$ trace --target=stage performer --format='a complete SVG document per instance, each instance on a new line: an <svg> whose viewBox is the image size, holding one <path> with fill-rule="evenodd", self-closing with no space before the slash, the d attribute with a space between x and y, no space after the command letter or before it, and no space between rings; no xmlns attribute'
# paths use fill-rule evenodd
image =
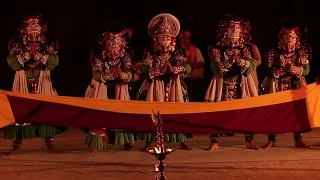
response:
<svg viewBox="0 0 320 180"><path fill-rule="evenodd" d="M43 16L39 13L30 13L25 18L18 31L19 35L10 41L8 46L10 53L7 58L8 64L15 72L15 76L12 91L15 92L41 94L57 96L57 92L52 85L50 76L50 72L55 69L59 62L58 53L58 42L50 38L47 27L47 23L43 20ZM9 139L13 139L13 149L7 154L13 154L20 153L20 149L23 139L28 139L38 137L45 138L45 142L50 153L58 153L54 147L55 144L54 137L64 132L67 128L63 127L55 127L46 125L23 123L25 124L16 124L4 128L4 138Z"/></svg>
<svg viewBox="0 0 320 180"><path fill-rule="evenodd" d="M276 39L275 44L270 47L267 53L266 61L266 73L267 77L263 80L262 86L264 90L264 94L279 92L292 89L298 89L302 87L307 85L305 77L309 74L310 70L309 62L312 58L311 47L308 45L306 37L306 30L301 27L295 19L288 17L282 19L278 28L275 28L275 37ZM294 132L293 136L295 141L295 146L301 148L309 148L311 147L303 142L302 137L302 133L310 131L308 130L301 132ZM275 145L276 137L275 133L268 136L268 142L263 148L267 149Z"/></svg>
<svg viewBox="0 0 320 180"><path fill-rule="evenodd" d="M93 78L85 93L85 97L93 98L106 99L126 100L130 100L128 84L132 79L131 57L127 48L128 33L125 32L125 26L120 23L112 23L104 33L101 39L100 39L96 48L91 54L91 62L93 70ZM105 129L91 129L84 143L90 148L89 152L92 153L101 150L105 150L107 144L124 145L126 151L135 151L131 144L135 143L135 135L122 129Z"/></svg>
<svg viewBox="0 0 320 180"><path fill-rule="evenodd" d="M176 17L170 14L163 13L156 16L149 22L148 29L149 34L153 41L153 48L148 52L144 63L141 67L141 73L146 78L139 89L140 98L144 99L147 101L174 102L187 102L188 100L187 89L182 79L190 73L191 69L183 52L176 47L175 39L179 32L180 28L180 23ZM187 150L191 149L184 143L193 136L190 134L178 134L165 134L165 142L180 143L182 148ZM143 151L148 151L151 142L156 140L156 136L155 133L143 133L139 135L140 140L146 141L146 145L143 149Z"/></svg>
<svg viewBox="0 0 320 180"><path fill-rule="evenodd" d="M190 39L191 35L190 31L186 29L182 30L181 30L178 36L178 46L183 50L187 57L188 63L189 63L191 67L191 71L188 77L184 79L184 80L187 85L189 94L189 98L191 102L196 101L203 101L203 95L205 92L202 93L203 89L201 86L206 83L203 82L204 66L205 62L201 52L197 46L192 43L191 43Z"/></svg>
<svg viewBox="0 0 320 180"><path fill-rule="evenodd" d="M190 75L190 77L194 79L203 78L203 73L204 69L203 67L205 63L204 59L201 52L197 46L192 43L191 42L190 40L191 34L189 30L183 30L179 32L178 37L178 45L185 53L187 57L187 60L190 65L192 70L189 75Z"/></svg>
<svg viewBox="0 0 320 180"><path fill-rule="evenodd" d="M217 34L217 43L213 45L208 53L211 61L211 69L214 75L206 93L205 101L210 102L228 101L236 99L258 96L258 91L251 73L256 70L257 59L258 59L256 55L260 53L257 47L249 42L251 39L249 22L235 15L225 15L219 22ZM259 150L259 148L253 142L254 133L245 133L246 148ZM210 134L211 146L206 150L213 151L218 148L218 140L219 134Z"/></svg>

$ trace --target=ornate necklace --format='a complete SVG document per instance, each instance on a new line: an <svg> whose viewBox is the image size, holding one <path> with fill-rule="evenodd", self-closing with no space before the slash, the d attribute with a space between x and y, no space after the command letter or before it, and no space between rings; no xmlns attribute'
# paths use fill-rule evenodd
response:
<svg viewBox="0 0 320 180"><path fill-rule="evenodd" d="M117 60L110 60L106 61L107 64L112 66L116 66L117 65L120 63L120 59L115 59Z"/></svg>
<svg viewBox="0 0 320 180"><path fill-rule="evenodd" d="M167 54L163 55L161 57L161 55L157 57L162 61L165 61L169 59L171 56L170 54Z"/></svg>
<svg viewBox="0 0 320 180"><path fill-rule="evenodd" d="M238 54L239 50L238 49L234 49L230 50L231 49L226 49L226 53L229 55L231 55Z"/></svg>
<svg viewBox="0 0 320 180"><path fill-rule="evenodd" d="M284 56L287 58L289 58L293 56L295 52L294 51L289 53L284 53Z"/></svg>

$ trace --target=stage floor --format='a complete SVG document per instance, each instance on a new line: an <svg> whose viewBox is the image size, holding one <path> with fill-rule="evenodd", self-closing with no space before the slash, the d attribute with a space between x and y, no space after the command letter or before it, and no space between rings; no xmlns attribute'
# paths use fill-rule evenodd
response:
<svg viewBox="0 0 320 180"><path fill-rule="evenodd" d="M166 175L168 180L203 180L210 179L233 180L246 180L250 179L265 180L289 180L320 179L320 129L316 129L311 132L304 135L305 142L311 144L313 149L298 149L293 147L294 144L292 134L287 134L279 135L277 139L277 147L267 150L250 150L245 148L243 135L236 135L233 137L225 137L220 139L220 149L214 152L209 152L204 150L209 144L208 135L197 135L187 143L196 149L190 151L178 150L167 156L166 163ZM0 139L0 177L1 180L23 180L27 179L38 180L112 180L127 180L131 179L144 180L150 180L155 179L152 171L157 160L152 155L142 152L131 152L123 151L121 146L109 146L107 152L99 152L95 154L89 154L85 152L87 149L84 144L85 134L77 128L71 128L65 133L56 138L56 148L65 152L64 153L55 155L46 153L46 148L43 139L24 140L22 148L22 153L18 155L6 156L1 154L11 148L11 140ZM264 135L256 135L255 140L256 144L263 145L266 141L267 137ZM138 148L142 148L144 143L140 141L133 146ZM179 147L179 144L167 144L167 147L174 148Z"/></svg>

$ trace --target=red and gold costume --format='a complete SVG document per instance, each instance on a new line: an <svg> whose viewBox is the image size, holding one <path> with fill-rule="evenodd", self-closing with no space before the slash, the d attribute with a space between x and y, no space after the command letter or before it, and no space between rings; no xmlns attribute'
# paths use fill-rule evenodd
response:
<svg viewBox="0 0 320 180"><path fill-rule="evenodd" d="M220 21L218 27L217 38L218 42L214 45L210 46L209 56L211 61L211 69L214 75L206 93L205 101L212 102L227 101L249 97L258 96L258 91L251 73L256 70L257 60L255 54L259 54L259 51L257 47L249 43L251 38L250 33L250 26L249 22L239 17L232 15L228 15ZM213 151L218 148L218 144L217 140L220 135L216 134L212 134L210 137L211 141L211 146L207 149ZM252 143L253 137L253 133L245 133L245 138L248 148L260 149Z"/></svg>
<svg viewBox="0 0 320 180"><path fill-rule="evenodd" d="M141 73L145 78L139 90L139 96L147 101L174 102L184 102L188 101L187 94L187 89L182 79L189 74L191 70L189 63L181 50L176 46L175 39L179 32L180 28L180 23L177 18L170 14L165 14L160 14L154 17L149 23L148 29L150 37L153 38L153 46L148 52L143 64L140 68ZM189 149L185 143L189 137L193 137L189 134L164 134L166 142L181 143L182 148ZM143 150L147 150L151 142L156 140L155 137L155 133L140 133L139 139L146 141L146 146Z"/></svg>
<svg viewBox="0 0 320 180"><path fill-rule="evenodd" d="M92 53L91 58L92 56L91 62L93 70L93 78L91 83L86 90L86 97L93 98L124 100L130 100L129 88L128 83L132 80L131 57L127 48L128 33L125 32L121 25L115 23L114 27L104 33L103 38L99 41L99 45ZM134 134L121 129L102 129L98 130L90 130L85 142L86 145L92 149L90 151L102 150L106 149L106 143L124 145L126 150L133 150L131 144L135 143L135 138Z"/></svg>
<svg viewBox="0 0 320 180"><path fill-rule="evenodd" d="M266 59L267 61L265 65L266 67L266 72L267 76L263 82L262 86L264 90L264 94L279 92L292 89L298 89L302 87L307 85L305 78L310 72L310 67L309 62L312 58L311 53L311 47L307 44L306 37L306 30L303 30L295 20L291 18L283 18L280 24L280 27L275 30L276 43L273 47L269 48ZM302 140L302 132L294 132L294 139L297 147L310 148ZM273 147L277 135L269 135L268 138L269 141L265 147L266 148Z"/></svg>
<svg viewBox="0 0 320 180"><path fill-rule="evenodd" d="M28 15L22 23L19 30L19 35L9 42L9 47L10 53L7 58L9 66L16 72L15 75L12 91L16 92L27 93L41 94L57 96L58 94L52 85L50 72L55 69L59 62L57 51L58 51L57 41L50 39L47 27L47 23L42 19L42 15L38 13L33 13ZM26 124L17 124L4 128L4 138L9 139L13 139L13 150L8 154L15 153L19 153L20 147L22 143L22 139L28 139L38 137L45 138L45 142L50 152L57 153L54 149L54 137L64 132L67 128L63 127L57 127L25 123Z"/></svg>

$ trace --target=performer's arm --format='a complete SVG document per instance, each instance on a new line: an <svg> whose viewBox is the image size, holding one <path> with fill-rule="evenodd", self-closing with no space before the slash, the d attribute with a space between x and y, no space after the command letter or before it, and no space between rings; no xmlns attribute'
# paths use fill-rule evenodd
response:
<svg viewBox="0 0 320 180"><path fill-rule="evenodd" d="M59 58L57 54L49 54L51 55L47 55L43 56L41 60L44 65L45 65L47 70L51 71L56 68L59 63Z"/></svg>
<svg viewBox="0 0 320 180"><path fill-rule="evenodd" d="M20 58L18 59L18 55L14 54L10 54L9 56L8 54L7 60L8 64L14 71L18 71L22 69L24 62L25 62L22 57ZM20 62L19 60L20 59Z"/></svg>
<svg viewBox="0 0 320 180"><path fill-rule="evenodd" d="M208 48L209 52L208 52L211 63L210 64L210 68L213 74L216 75L223 76L228 70L232 65L228 64L226 64L220 60L222 55L221 50L217 48L210 47Z"/></svg>
<svg viewBox="0 0 320 180"><path fill-rule="evenodd" d="M306 76L308 75L310 71L310 67L309 63L304 63L306 64L302 64L301 66L293 66L291 72L293 74L297 76L297 78L301 77L302 76Z"/></svg>
<svg viewBox="0 0 320 180"><path fill-rule="evenodd" d="M278 56L274 55L276 54L275 50L269 50L267 54L267 64L266 62L264 70L267 77L274 78L279 78L284 74L285 74L283 70L283 68L277 67L276 67L274 62L275 62L278 57Z"/></svg>
<svg viewBox="0 0 320 180"><path fill-rule="evenodd" d="M112 80L113 80L117 79L113 76L115 76L115 73L111 72L107 73L103 73L103 70L102 65L103 65L102 61L101 61L97 59L96 58L94 63L92 63L93 73L92 75L94 80L101 83L104 82Z"/></svg>
<svg viewBox="0 0 320 180"><path fill-rule="evenodd" d="M144 59L144 63L141 67L141 72L142 76L147 77L151 79L153 79L155 77L160 76L164 74L167 68L165 64L162 68L157 67L159 68L152 67L152 58L151 56L149 57L145 60Z"/></svg>
<svg viewBox="0 0 320 180"><path fill-rule="evenodd" d="M191 67L189 63L185 62L180 66L175 66L173 67L174 73L175 74L184 75L188 75L191 71Z"/></svg>
<svg viewBox="0 0 320 180"><path fill-rule="evenodd" d="M150 69L148 64L143 63L140 67L141 75L142 76L146 78L147 77L149 77L149 69Z"/></svg>
<svg viewBox="0 0 320 180"><path fill-rule="evenodd" d="M96 70L93 71L93 79L98 82L102 83L103 82L112 81L110 80L114 80L117 79L113 77L113 74L109 73L110 74L105 74L101 72L102 71L96 69Z"/></svg>
<svg viewBox="0 0 320 180"><path fill-rule="evenodd" d="M215 61L211 61L210 66L210 68L213 74L218 75L224 75L228 70L221 62Z"/></svg>
<svg viewBox="0 0 320 180"><path fill-rule="evenodd" d="M244 76L248 76L249 75L254 71L256 70L257 62L258 64L257 60L253 59L249 60L240 59L240 63L239 61L238 66L240 66L242 68L241 72Z"/></svg>
<svg viewBox="0 0 320 180"><path fill-rule="evenodd" d="M311 47L307 48L303 48L299 51L299 55L301 59L301 65L299 66L293 66L290 73L296 75L297 78L307 76L310 72L310 68L309 59L312 59L312 56L311 51L312 53Z"/></svg>

